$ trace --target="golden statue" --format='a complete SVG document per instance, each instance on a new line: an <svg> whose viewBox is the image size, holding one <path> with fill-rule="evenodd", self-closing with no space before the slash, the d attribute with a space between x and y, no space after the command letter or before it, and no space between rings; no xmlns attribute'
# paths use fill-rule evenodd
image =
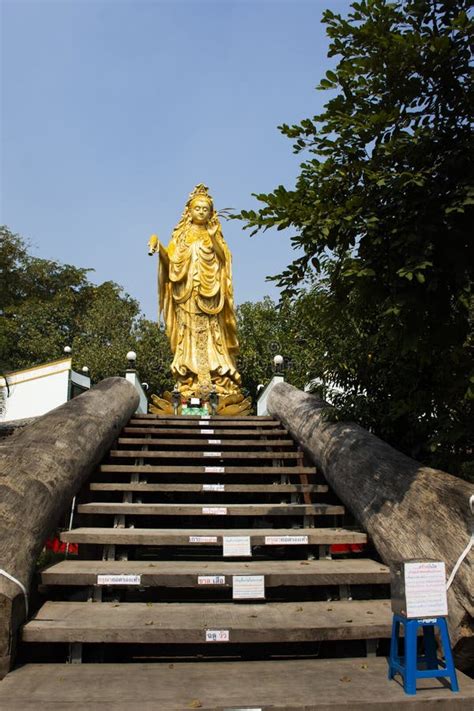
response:
<svg viewBox="0 0 474 711"><path fill-rule="evenodd" d="M218 414L248 414L251 402L243 396L240 389L241 377L237 370L235 361L239 348L233 299L231 254L223 236L220 221L207 187L199 183L190 195L181 218L173 232L167 249L153 234L148 243L149 254L159 253L159 312L163 314L173 356L171 371L176 382L175 393L179 390L182 399L199 398L204 403L208 401L211 394L219 396ZM171 411L172 394L166 392L162 398L152 396L153 404L150 408L152 412L162 413Z"/></svg>

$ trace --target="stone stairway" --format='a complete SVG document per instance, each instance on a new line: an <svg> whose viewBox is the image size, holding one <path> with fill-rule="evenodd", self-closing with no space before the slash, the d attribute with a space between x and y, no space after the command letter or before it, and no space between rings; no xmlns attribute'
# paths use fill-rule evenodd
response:
<svg viewBox="0 0 474 711"><path fill-rule="evenodd" d="M386 655L391 622L387 567L360 554L367 536L353 525L319 473L305 462L305 455L278 422L269 417L223 418L164 417L145 415L133 417L79 497L72 530L62 533L62 541L79 543L80 559L67 559L43 571L41 591L48 599L22 630L22 659L29 663L10 674L0 685L0 709L121 708L179 709L194 708L251 711L260 709L363 708L396 708L407 699L398 683L386 681ZM456 698L435 679L421 701L453 702ZM345 546L344 556L332 552Z"/></svg>

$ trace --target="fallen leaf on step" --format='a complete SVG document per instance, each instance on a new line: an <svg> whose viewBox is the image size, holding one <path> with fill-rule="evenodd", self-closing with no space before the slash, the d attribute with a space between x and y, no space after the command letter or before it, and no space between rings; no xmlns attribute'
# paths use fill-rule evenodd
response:
<svg viewBox="0 0 474 711"><path fill-rule="evenodd" d="M146 602L146 606L151 607L152 607L153 603L151 602Z"/></svg>
<svg viewBox="0 0 474 711"><path fill-rule="evenodd" d="M168 665L168 668L173 669L174 669L174 663L173 665L172 663Z"/></svg>
<svg viewBox="0 0 474 711"><path fill-rule="evenodd" d="M351 682L351 678L350 677L344 676L345 677L341 677L340 680L342 682Z"/></svg>
<svg viewBox="0 0 474 711"><path fill-rule="evenodd" d="M114 602L113 607L119 607L120 605L120 603L115 603Z"/></svg>
<svg viewBox="0 0 474 711"><path fill-rule="evenodd" d="M299 606L301 607L297 607L296 610L296 612L301 612L303 611L303 607Z"/></svg>
<svg viewBox="0 0 474 711"><path fill-rule="evenodd" d="M333 608L327 608L327 611L333 611Z"/></svg>
<svg viewBox="0 0 474 711"><path fill-rule="evenodd" d="M253 618L257 618L257 614L251 614L250 617Z"/></svg>
<svg viewBox="0 0 474 711"><path fill-rule="evenodd" d="M310 565L309 561L302 561L301 560L300 565Z"/></svg>
<svg viewBox="0 0 474 711"><path fill-rule="evenodd" d="M361 667L361 669L367 670L368 669L368 665L366 664L362 664Z"/></svg>
<svg viewBox="0 0 474 711"><path fill-rule="evenodd" d="M189 708L200 708L202 707L202 703L197 699L193 699L189 704Z"/></svg>
<svg viewBox="0 0 474 711"><path fill-rule="evenodd" d="M153 621L149 621L144 623L146 624L144 625L149 626L154 624L154 622Z"/></svg>
<svg viewBox="0 0 474 711"><path fill-rule="evenodd" d="M373 611L369 611L371 610L367 611L368 616L369 615L373 615L374 614Z"/></svg>

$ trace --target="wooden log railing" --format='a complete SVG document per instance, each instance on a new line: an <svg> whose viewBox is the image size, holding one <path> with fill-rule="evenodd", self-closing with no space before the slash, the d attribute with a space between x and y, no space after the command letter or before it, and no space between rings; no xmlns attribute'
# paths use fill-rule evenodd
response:
<svg viewBox="0 0 474 711"><path fill-rule="evenodd" d="M36 562L46 539L70 505L73 497L108 450L138 405L138 395L134 387L125 378L107 378L87 392L48 413L28 426L0 442L0 569L10 577L0 574L0 679L7 673L13 661L18 627L24 621L26 613L26 600L20 584L28 591Z"/></svg>
<svg viewBox="0 0 474 711"><path fill-rule="evenodd" d="M272 416L278 417L324 474L329 484L370 536L383 561L388 565L412 558L433 558L445 562L448 576L469 541L473 523L469 505L472 488L468 483L447 473L424 466L393 448L356 424L348 422L331 423L325 415L326 403L318 397L301 391L286 383L275 385L269 397L268 410ZM474 574L474 550L462 562L448 593L449 625L456 663L459 668L467 670L474 663Z"/></svg>

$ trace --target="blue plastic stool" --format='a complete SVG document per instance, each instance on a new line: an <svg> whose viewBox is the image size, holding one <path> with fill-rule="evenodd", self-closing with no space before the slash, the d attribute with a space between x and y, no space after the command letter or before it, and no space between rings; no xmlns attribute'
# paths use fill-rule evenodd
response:
<svg viewBox="0 0 474 711"><path fill-rule="evenodd" d="M392 679L397 671L402 675L405 694L416 695L416 681L421 678L442 677L450 677L451 689L454 693L459 691L455 667L454 666L447 624L445 617L439 617L427 619L408 619L402 615L394 614L393 618L389 665L388 678ZM434 630L436 625L439 629L444 652L445 664L439 668L440 663L437 657L437 651ZM417 654L417 641L418 627L422 627L424 641L425 655L419 658ZM398 642L401 623L404 625L405 635L405 656L401 657L398 653ZM417 667L419 663L426 663L426 670L421 670Z"/></svg>

